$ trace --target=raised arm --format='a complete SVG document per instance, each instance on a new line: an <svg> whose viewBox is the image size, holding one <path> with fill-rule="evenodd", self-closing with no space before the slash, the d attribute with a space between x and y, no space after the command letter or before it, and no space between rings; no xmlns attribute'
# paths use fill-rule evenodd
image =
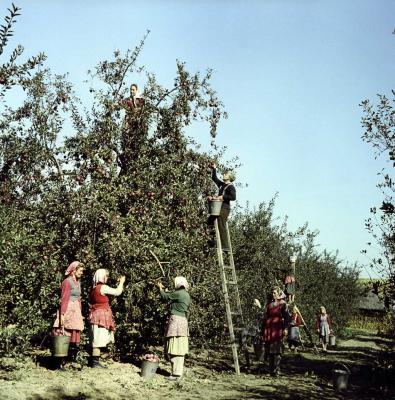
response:
<svg viewBox="0 0 395 400"><path fill-rule="evenodd" d="M162 299L167 300L175 300L179 298L179 292L173 291L175 292L165 292L165 291L161 289L160 292L160 296L161 294Z"/></svg>
<svg viewBox="0 0 395 400"><path fill-rule="evenodd" d="M102 285L100 292L103 295L107 295L107 294L111 295L118 296L123 292L123 287L125 279L125 277L121 277L118 285L117 288L112 288L107 285Z"/></svg>
<svg viewBox="0 0 395 400"><path fill-rule="evenodd" d="M212 179L217 186L220 187L224 182L218 178L216 171L216 168L212 168Z"/></svg>

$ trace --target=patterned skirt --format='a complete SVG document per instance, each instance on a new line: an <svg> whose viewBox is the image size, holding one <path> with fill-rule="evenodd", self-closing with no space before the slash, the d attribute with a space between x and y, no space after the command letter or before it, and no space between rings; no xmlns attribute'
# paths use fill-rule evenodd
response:
<svg viewBox="0 0 395 400"><path fill-rule="evenodd" d="M80 343L80 336L81 332L84 328L84 324L81 311L80 300L75 301L70 301L67 308L66 312L64 316L64 322L63 326L60 326L59 311L57 311L56 319L53 325L52 336L59 336L63 335L70 336L70 343Z"/></svg>
<svg viewBox="0 0 395 400"><path fill-rule="evenodd" d="M189 330L187 318L185 317L180 316L176 315L171 315L169 319L167 327L165 336L168 337L188 337L189 335Z"/></svg>
<svg viewBox="0 0 395 400"><path fill-rule="evenodd" d="M105 308L107 309L95 309L91 310L89 317L89 322L90 320L91 325L96 325L100 327L106 328L106 329L111 331L115 331L116 328L115 325L112 312L110 308Z"/></svg>

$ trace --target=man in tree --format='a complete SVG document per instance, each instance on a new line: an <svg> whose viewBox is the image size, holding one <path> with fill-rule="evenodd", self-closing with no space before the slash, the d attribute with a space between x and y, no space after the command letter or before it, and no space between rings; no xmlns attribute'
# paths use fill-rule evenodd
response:
<svg viewBox="0 0 395 400"><path fill-rule="evenodd" d="M130 87L130 97L120 101L116 107L125 109L125 115L121 139L121 149L122 173L126 173L129 170L130 160L138 154L140 149L146 138L147 134L147 126L144 121L143 108L145 104L145 100L140 96L137 84L133 83Z"/></svg>
<svg viewBox="0 0 395 400"><path fill-rule="evenodd" d="M125 122L125 126L126 130L140 127L137 120L140 116L142 107L145 105L145 101L139 94L138 84L134 83L130 86L130 98L123 99L120 103L122 107L126 110Z"/></svg>

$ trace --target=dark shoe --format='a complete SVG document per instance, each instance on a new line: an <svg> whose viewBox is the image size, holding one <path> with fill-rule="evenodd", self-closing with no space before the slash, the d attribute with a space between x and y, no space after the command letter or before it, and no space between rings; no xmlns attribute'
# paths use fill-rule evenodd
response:
<svg viewBox="0 0 395 400"><path fill-rule="evenodd" d="M55 357L54 366L54 370L64 372L65 370L63 363L63 357L57 358L59 357Z"/></svg>
<svg viewBox="0 0 395 400"><path fill-rule="evenodd" d="M98 357L96 359L96 357L91 359L90 367L92 368L96 368L107 369L108 367L100 363Z"/></svg>
<svg viewBox="0 0 395 400"><path fill-rule="evenodd" d="M91 366L92 368L96 368L107 369L108 367L104 365L97 361L94 361Z"/></svg>
<svg viewBox="0 0 395 400"><path fill-rule="evenodd" d="M71 362L75 362L77 359L77 357L79 349L76 347L70 347L69 350L67 360Z"/></svg>

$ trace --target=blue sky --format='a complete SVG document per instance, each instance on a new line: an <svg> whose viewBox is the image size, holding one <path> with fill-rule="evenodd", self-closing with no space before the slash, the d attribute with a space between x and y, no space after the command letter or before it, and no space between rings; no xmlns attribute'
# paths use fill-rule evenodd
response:
<svg viewBox="0 0 395 400"><path fill-rule="evenodd" d="M196 71L210 68L214 70L213 85L226 107L230 117L220 127L217 143L228 146L227 158L238 156L242 165L238 173L238 180L249 185L237 191L240 204L257 205L279 193L276 209L277 216L289 215L289 229L294 229L307 221L311 228L321 231L318 240L321 250L339 251L340 258L350 262L366 263L367 259L359 252L370 238L364 229L364 219L369 216L369 208L380 202L380 193L375 187L378 171L389 164L383 159L374 160L373 150L360 139L363 132L360 122L363 110L357 105L365 98L374 99L377 93L388 94L395 88L394 62L395 58L395 1L280 1L215 0L207 1L169 0L165 1L85 1L15 0L15 4L23 9L10 44L21 43L29 56L43 50L47 54L49 66L57 73L70 73L70 79L84 98L86 91L86 71L99 61L110 57L113 51L134 48L147 29L151 30L139 62L156 74L162 84L172 86L176 58L185 61L189 70ZM209 143L208 126L198 125L192 132L205 148ZM135 80L143 85L145 78L137 76ZM2 2L4 12L9 3Z"/></svg>

